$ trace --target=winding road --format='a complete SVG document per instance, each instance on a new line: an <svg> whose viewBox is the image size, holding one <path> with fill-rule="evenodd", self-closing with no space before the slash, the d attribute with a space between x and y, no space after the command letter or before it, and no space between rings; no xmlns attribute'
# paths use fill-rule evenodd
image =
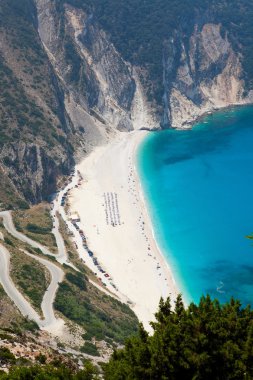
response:
<svg viewBox="0 0 253 380"><path fill-rule="evenodd" d="M36 322L40 328L48 331L56 335L59 335L64 325L64 321L55 317L53 306L54 300L58 289L59 283L63 281L64 273L62 269L57 265L41 257L31 254L24 250L20 251L36 260L46 267L50 273L51 277L51 282L44 295L41 306L42 311L44 318L41 318L22 294L18 291L10 277L10 253L4 246L0 244L0 281L5 291L19 309L22 314L23 315ZM39 248L43 254L50 256L55 256L45 247L29 238L16 230L12 218L11 211L2 211L0 215L3 219L3 223L5 228L11 235L35 248ZM65 257L61 253L57 255L59 262Z"/></svg>
<svg viewBox="0 0 253 380"><path fill-rule="evenodd" d="M39 243L31 239L25 235L18 231L16 229L13 222L12 216L10 211L3 211L1 212L0 213L0 217L3 218L3 223L5 228L11 235L20 240L28 244L34 248L39 248L42 252L44 255L51 256L55 257L57 261L61 264L65 264L69 265L68 258L68 257L62 237L60 234L58 229L53 230L53 232L56 238L56 241L58 249L59 254L54 254L51 252L45 247Z"/></svg>
<svg viewBox="0 0 253 380"><path fill-rule="evenodd" d="M18 290L16 289L15 285L12 281L9 274L10 270L10 254L8 250L0 243L0 280L3 287L5 291L10 298L15 304L18 308L23 316L27 316L28 318L33 320L40 326L41 319L37 312L32 308L30 304Z"/></svg>
<svg viewBox="0 0 253 380"><path fill-rule="evenodd" d="M59 230L59 224L60 226L59 220L57 216L57 212L59 212L60 203L55 199L53 203L53 209L51 210L51 214L53 221L53 226L52 233L54 234L56 242L58 249L58 254L54 255L59 263L68 265L69 266L73 268L74 270L79 271L72 263L70 263L65 245L64 240Z"/></svg>
<svg viewBox="0 0 253 380"><path fill-rule="evenodd" d="M44 295L41 305L41 309L43 314L43 318L37 313L27 300L16 287L10 276L10 254L8 250L4 245L0 244L0 281L6 293L15 304L23 315L36 322L40 328L58 336L62 334L64 326L64 322L61 318L56 318L53 306L55 298L59 285L64 280L64 272L59 265L37 255L32 254L23 249L20 249L24 254L36 260L46 267L50 273L51 277L51 282ZM58 250L58 254L53 254L49 249L20 232L16 230L12 217L11 211L1 211L0 216L3 220L3 224L5 228L12 236L34 248L38 248L46 256L55 257L59 264L65 264L76 270L78 270L73 264L69 262L67 251L65 245L64 240L59 230L59 220L57 216L57 211L61 215L64 221L75 237L78 246L77 250L81 259L84 260L84 250L81 238L66 215L64 208L61 204L62 198L66 192L74 187L78 182L78 176L76 170L72 180L64 189L60 191L59 196L54 199L51 213L53 220L53 227L52 231L56 240ZM112 293L110 293L105 289L99 285L90 281L95 286L107 294L117 298L109 281L105 278L104 280ZM92 262L90 264L91 269L96 269L91 259L86 252L85 259Z"/></svg>
<svg viewBox="0 0 253 380"><path fill-rule="evenodd" d="M64 277L64 271L60 267L53 263L43 258L33 255L29 253L24 250L22 250L25 254L36 260L46 267L50 273L51 277L51 282L44 295L41 305L41 307L44 318L40 323L42 328L52 329L59 328L58 323L59 325L60 320L56 318L54 312L53 305L58 288L59 284L63 281Z"/></svg>

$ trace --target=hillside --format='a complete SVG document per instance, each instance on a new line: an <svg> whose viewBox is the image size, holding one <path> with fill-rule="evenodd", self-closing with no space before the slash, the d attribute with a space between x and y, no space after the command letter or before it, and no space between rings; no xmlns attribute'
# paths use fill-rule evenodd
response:
<svg viewBox="0 0 253 380"><path fill-rule="evenodd" d="M107 277L96 267L92 270L85 264L87 252L80 251L74 243L65 216L65 211L60 198L50 204L42 203L25 210L18 210L12 213L8 211L0 212L0 279L2 286L0 290L0 331L0 347L7 348L18 358L31 358L31 364L36 362L36 357L41 353L49 358L59 355L67 355L72 357L73 361L88 359L96 363L106 361L115 347L123 344L126 338L130 335L136 334L138 326L138 319L127 303L122 303L119 292L112 286L112 279ZM6 368L6 363L0 361L0 369ZM7 368L14 363L20 362L11 360L8 364ZM82 368L81 364L74 367ZM21 333L23 339L18 339ZM32 344L36 341L37 345Z"/></svg>
<svg viewBox="0 0 253 380"><path fill-rule="evenodd" d="M208 297L202 297L198 305L192 303L186 310L179 295L173 310L169 299L161 300L156 317L156 321L152 323L154 333L151 337L141 325L138 336L128 340L124 349L115 350L108 364L102 364L102 370L84 360L84 369L80 371L72 357L67 357L41 347L41 352L31 360L31 356L25 361L16 356L8 349L0 348L0 363L6 363L11 369L9 374L0 374L0 379L15 379L19 378L30 379L53 379L76 379L89 380L101 378L98 373L106 380L122 380L129 379L133 380L150 379L158 380L162 379L183 380L203 379L209 380L233 380L252 379L253 374L252 365L252 311L249 307L243 308L238 301L232 299L229 303L222 305L216 300L212 300ZM0 334L8 341L14 338L13 334ZM30 349L37 345L27 339L26 344ZM20 341L16 338L19 349Z"/></svg>
<svg viewBox="0 0 253 380"><path fill-rule="evenodd" d="M115 257L109 243L102 246L104 253L93 248L87 230L83 228L78 204L73 217L70 201L74 191L83 186L92 193L92 177L80 172L76 165L97 147L136 130L157 130L169 128L188 128L202 115L224 107L253 103L253 0L0 0L0 304L0 370L8 371L12 366L42 364L34 368L12 369L9 376L0 372L0 379L22 378L19 372L45 379L50 371L54 378L95 379L104 366L106 379L167 379L167 374L176 379L219 379L210 357L214 355L223 368L222 379L241 379L243 373L251 373L252 310L242 309L236 301L224 306L203 298L199 307L193 304L185 310L179 297L175 314L168 301L161 303L156 322L152 326L155 331L153 339L141 328L137 337L139 321L133 311L139 305L118 288L116 276L124 279L125 268L137 277L138 268L147 269L149 283L153 272L162 279L161 267L148 240L148 224L143 216L136 189L137 181L131 156L136 147L126 150L126 140L114 150L119 158L125 148L128 169L123 174L125 183L118 181L118 189L107 189L108 180L99 189L95 202L98 218L102 215L107 228L118 233L121 248L124 243L120 229L127 220L119 214L131 202L138 217L132 212L129 224L135 232L139 229L145 257L136 248L139 235L126 239L134 242L140 266L136 269L133 257L123 261L122 249L116 249ZM89 227L96 238L106 237L96 220ZM105 163L103 171L107 180L108 162L104 151L99 159ZM131 287L136 292L138 282L130 279ZM231 368L236 370L234 377L226 377ZM88 219L88 207L84 204L84 216ZM110 273L110 258L116 274ZM215 320L221 317L226 329ZM121 191L129 194L125 203ZM103 365L115 351L108 366ZM149 261L152 257L153 268L149 272ZM115 217L108 223L108 213ZM117 174L113 159L110 165ZM124 350L120 348L131 337ZM211 335L216 342L212 347ZM188 338L194 326L193 336Z"/></svg>
<svg viewBox="0 0 253 380"><path fill-rule="evenodd" d="M36 9L31 1L2 1L0 7L0 70L1 86L4 90L1 94L0 116L1 134L1 173L7 181L12 180L7 185L11 194L8 199L1 199L7 207L15 206L17 199L22 197L32 202L39 201L55 189L57 175L67 173L73 163L70 126L65 114L63 103L63 96L58 85L57 80L40 41L36 27ZM13 186L16 190L16 194L12 190Z"/></svg>

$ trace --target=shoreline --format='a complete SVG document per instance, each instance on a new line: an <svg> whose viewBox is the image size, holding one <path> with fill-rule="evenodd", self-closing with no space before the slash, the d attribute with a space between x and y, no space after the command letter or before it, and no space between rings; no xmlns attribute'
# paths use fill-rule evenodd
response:
<svg viewBox="0 0 253 380"><path fill-rule="evenodd" d="M135 151L133 152L134 168L135 176L137 180L137 186L140 199L140 202L143 204L144 212L146 215L145 219L147 220L148 228L150 229L152 238L153 241L157 251L159 260L160 260L162 265L166 267L167 274L169 271L169 277L173 285L173 290L177 292L175 293L170 293L169 291L169 295L171 298L171 303L175 300L177 295L181 293L179 290L179 288L174 276L173 275L170 265L166 259L161 248L160 247L159 243L157 242L154 225L153 226L152 221L150 207L149 202L146 196L145 195L145 191L144 191L136 165L137 157L137 150L142 141L138 143L138 148L136 145L135 147ZM144 135L143 138L145 137Z"/></svg>
<svg viewBox="0 0 253 380"><path fill-rule="evenodd" d="M122 301L129 300L129 304L145 327L150 331L149 321L154 320L154 314L157 310L160 298L166 298L170 295L172 303L179 293L169 265L159 248L155 238L152 224L136 167L136 153L139 145L148 132L139 130L129 133L120 133L107 144L98 147L77 166L84 180L80 186L71 190L69 200L71 213L80 215L80 224L85 233L90 248L119 290L117 294ZM104 275L98 273L99 278Z"/></svg>
<svg viewBox="0 0 253 380"><path fill-rule="evenodd" d="M181 126L182 127L174 127L171 129L179 130L177 131L184 130L189 130L193 129L194 125L198 124L199 123L204 119L209 116L212 116L220 112L225 112L230 110L234 108L238 108L245 107L245 108L253 106L253 105L252 101L248 103L240 103L230 104L226 106L216 107L212 108L209 110L203 111L199 116L195 117L192 121L188 122L184 122Z"/></svg>
<svg viewBox="0 0 253 380"><path fill-rule="evenodd" d="M157 249L162 260L170 273L170 277L177 292L177 295L181 294L184 305L187 306L192 302L192 300L186 288L182 286L182 284L179 277L176 280L175 274L174 276L172 268L172 264L168 259L167 261L165 254L162 252L168 252L167 250L163 250L158 242L156 238L155 226L153 225L151 219L152 211L152 206L149 201L147 197L146 198L140 179L139 181L139 185L140 197L145 207L147 216L148 218L153 239L155 242ZM176 297L173 293L173 295L169 294L171 301L172 309L173 307L173 301L175 301ZM136 169L136 173L138 172ZM137 176L139 178L138 173Z"/></svg>

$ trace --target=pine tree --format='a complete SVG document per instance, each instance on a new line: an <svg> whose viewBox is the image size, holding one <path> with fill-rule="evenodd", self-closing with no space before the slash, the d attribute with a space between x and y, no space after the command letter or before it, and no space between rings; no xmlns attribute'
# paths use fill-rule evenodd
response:
<svg viewBox="0 0 253 380"><path fill-rule="evenodd" d="M149 380L236 380L253 379L253 313L248 305L244 309L239 301L233 299L222 306L218 300L213 300L208 296L201 298L199 305L191 304L186 310L180 295L176 300L174 310L171 306L170 299L165 300L161 299L156 317L156 321L151 323L155 333L149 337L141 325L138 337L130 339L123 350L116 351L105 370L105 380L137 380L142 379Z"/></svg>

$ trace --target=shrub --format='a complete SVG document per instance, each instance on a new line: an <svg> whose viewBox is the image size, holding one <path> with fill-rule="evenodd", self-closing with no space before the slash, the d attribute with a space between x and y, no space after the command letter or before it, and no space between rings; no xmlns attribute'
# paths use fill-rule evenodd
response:
<svg viewBox="0 0 253 380"><path fill-rule="evenodd" d="M80 351L93 356L100 356L99 352L98 352L97 348L93 343L89 342L85 342L85 343L80 349Z"/></svg>

